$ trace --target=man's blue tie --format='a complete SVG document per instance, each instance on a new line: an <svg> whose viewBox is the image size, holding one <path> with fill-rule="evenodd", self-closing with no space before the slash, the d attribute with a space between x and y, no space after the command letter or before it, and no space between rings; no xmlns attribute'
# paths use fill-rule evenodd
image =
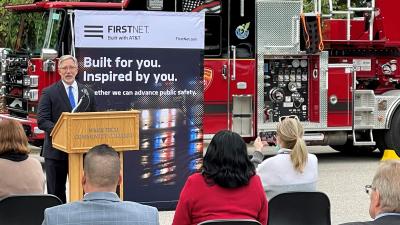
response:
<svg viewBox="0 0 400 225"><path fill-rule="evenodd" d="M69 99L72 109L75 108L75 101L72 89L74 87L70 86L69 85L69 90L68 95Z"/></svg>

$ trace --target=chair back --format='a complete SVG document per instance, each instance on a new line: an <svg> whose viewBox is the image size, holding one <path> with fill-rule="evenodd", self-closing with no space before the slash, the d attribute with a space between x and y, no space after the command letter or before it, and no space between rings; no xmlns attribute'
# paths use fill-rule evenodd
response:
<svg viewBox="0 0 400 225"><path fill-rule="evenodd" d="M200 223L197 225L262 225L258 221L250 219L217 219L215 220L208 220Z"/></svg>
<svg viewBox="0 0 400 225"><path fill-rule="evenodd" d="M319 192L290 192L280 194L272 198L269 202L268 206L269 210L268 217L268 225L331 225L330 210L330 203L329 199L326 194Z"/></svg>
<svg viewBox="0 0 400 225"><path fill-rule="evenodd" d="M0 200L0 224L9 225L41 225L43 221L44 217L44 210L50 207L62 204L60 199L53 195L44 194L42 195L12 195L4 198Z"/></svg>

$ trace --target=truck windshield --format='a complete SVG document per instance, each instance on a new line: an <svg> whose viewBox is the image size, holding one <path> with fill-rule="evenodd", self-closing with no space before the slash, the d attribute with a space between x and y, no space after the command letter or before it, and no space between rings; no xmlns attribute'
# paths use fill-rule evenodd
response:
<svg viewBox="0 0 400 225"><path fill-rule="evenodd" d="M53 10L48 11L28 12L22 12L12 13L9 21L6 42L6 47L17 51L26 52L34 56L40 55L42 48L48 48L57 49L59 41L58 35L59 35L61 27L61 13Z"/></svg>

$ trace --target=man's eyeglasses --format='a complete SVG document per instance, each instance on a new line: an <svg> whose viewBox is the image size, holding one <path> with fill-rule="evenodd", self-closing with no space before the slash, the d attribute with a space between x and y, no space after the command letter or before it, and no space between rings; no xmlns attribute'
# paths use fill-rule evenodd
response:
<svg viewBox="0 0 400 225"><path fill-rule="evenodd" d="M65 67L60 67L59 70L62 71L68 71L66 70L72 71L78 68L75 66L67 66Z"/></svg>
<svg viewBox="0 0 400 225"><path fill-rule="evenodd" d="M279 122L280 122L288 118L294 119L299 121L299 119L297 115L291 115L287 116L283 116L279 117Z"/></svg>
<svg viewBox="0 0 400 225"><path fill-rule="evenodd" d="M368 194L370 194L372 191L373 190L377 189L371 185L365 185L365 192Z"/></svg>

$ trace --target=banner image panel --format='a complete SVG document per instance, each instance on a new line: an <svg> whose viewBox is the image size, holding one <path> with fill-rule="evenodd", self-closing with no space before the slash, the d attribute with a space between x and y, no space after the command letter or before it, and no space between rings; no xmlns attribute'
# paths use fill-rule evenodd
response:
<svg viewBox="0 0 400 225"><path fill-rule="evenodd" d="M155 206L161 209L174 209L179 197L180 191L189 175L200 170L202 161L203 141L202 125L203 107L203 54L201 49L165 49L117 48L113 49L95 48L76 48L79 67L78 80L94 90L98 111L137 109L141 111L140 124L140 150L124 153L124 200L135 201Z"/></svg>

